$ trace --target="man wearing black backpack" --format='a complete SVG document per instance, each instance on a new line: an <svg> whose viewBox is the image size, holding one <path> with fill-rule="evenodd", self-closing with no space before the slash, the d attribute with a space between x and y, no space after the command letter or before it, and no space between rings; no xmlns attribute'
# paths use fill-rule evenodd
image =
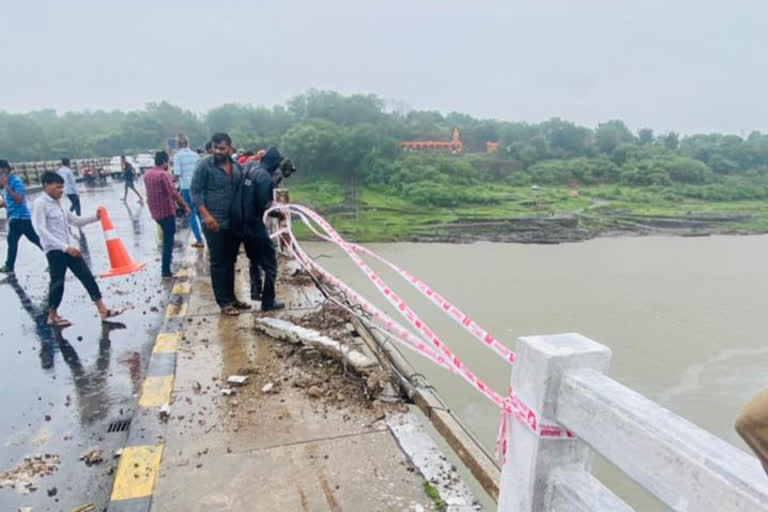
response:
<svg viewBox="0 0 768 512"><path fill-rule="evenodd" d="M251 295L252 300L261 300L261 308L264 312L282 309L285 305L275 300L275 282L277 275L277 262L274 244L270 238L263 220L264 213L269 207L273 200L274 189L283 178L295 172L295 168L290 160L284 160L276 147L270 147L261 161L249 163L244 170L238 193L239 205L233 208L233 223L241 234L244 241L247 255L250 261ZM262 286L258 267L264 270L264 281Z"/></svg>

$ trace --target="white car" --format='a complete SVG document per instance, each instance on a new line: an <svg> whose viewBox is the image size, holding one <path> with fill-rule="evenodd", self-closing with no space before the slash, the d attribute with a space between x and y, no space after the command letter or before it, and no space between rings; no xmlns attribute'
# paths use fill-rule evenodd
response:
<svg viewBox="0 0 768 512"><path fill-rule="evenodd" d="M121 163L121 156L116 156L111 159L107 171L110 176L114 179L121 179L123 171ZM131 164L138 174L140 168L138 163L131 157L126 157L127 162Z"/></svg>
<svg viewBox="0 0 768 512"><path fill-rule="evenodd" d="M135 160L138 165L134 165L138 172L142 174L147 170L154 167L154 155L147 153L137 154Z"/></svg>

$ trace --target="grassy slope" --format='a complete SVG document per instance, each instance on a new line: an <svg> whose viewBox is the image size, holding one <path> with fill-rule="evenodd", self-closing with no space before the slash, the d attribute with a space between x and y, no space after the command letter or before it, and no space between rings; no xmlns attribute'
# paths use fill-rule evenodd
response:
<svg viewBox="0 0 768 512"><path fill-rule="evenodd" d="M404 198L375 189L365 188L361 189L361 204L357 215L352 208L328 214L327 218L340 232L357 240L366 241L392 241L408 239L414 232L430 224L450 222L465 218L483 218L494 219L516 217L545 216L553 214L566 214L587 209L597 200L600 204L591 213L615 211L639 215L654 216L705 214L756 214L754 219L732 227L745 232L768 232L768 202L756 200L724 201L707 201L682 197L671 189L666 189L604 185L580 188L580 198L570 198L568 187L544 187L534 194L530 187L518 187L502 185L490 185L476 188L485 196L494 201L487 204L471 204L454 208L426 207L414 205ZM288 183L293 201L309 205L321 212L344 209L344 186L331 182L308 183L307 182ZM297 235L308 236L308 232L297 226ZM531 205L535 198L537 205Z"/></svg>

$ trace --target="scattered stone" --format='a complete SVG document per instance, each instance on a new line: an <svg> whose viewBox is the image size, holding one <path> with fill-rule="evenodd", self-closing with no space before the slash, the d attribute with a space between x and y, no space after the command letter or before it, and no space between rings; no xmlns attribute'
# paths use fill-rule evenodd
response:
<svg viewBox="0 0 768 512"><path fill-rule="evenodd" d="M51 421L51 416L49 415L45 415L45 421Z"/></svg>
<svg viewBox="0 0 768 512"><path fill-rule="evenodd" d="M97 464L101 464L104 460L102 450L94 449L89 451L80 458L80 460L84 461L87 466L91 466Z"/></svg>
<svg viewBox="0 0 768 512"><path fill-rule="evenodd" d="M25 457L21 463L14 469L0 473L0 488L14 488L19 494L28 494L35 491L37 488L33 483L34 479L45 477L54 473L60 464L60 459L58 455L50 454L45 454L32 457Z"/></svg>
<svg viewBox="0 0 768 512"><path fill-rule="evenodd" d="M307 391L308 395L313 398L318 398L322 396L323 392L321 388L317 386L311 386Z"/></svg>
<svg viewBox="0 0 768 512"><path fill-rule="evenodd" d="M231 384L238 385L243 385L247 382L248 377L244 375L232 375L228 377L227 382Z"/></svg>
<svg viewBox="0 0 768 512"><path fill-rule="evenodd" d="M271 382L270 382L263 386L261 391L264 393L268 393L273 392L274 387L275 387L273 383Z"/></svg>
<svg viewBox="0 0 768 512"><path fill-rule="evenodd" d="M161 422L165 423L168 421L170 414L170 404L166 404L161 407L161 408L159 412L159 418Z"/></svg>
<svg viewBox="0 0 768 512"><path fill-rule="evenodd" d="M337 401L342 402L345 400L345 395L343 394L344 393L338 392L336 396Z"/></svg>
<svg viewBox="0 0 768 512"><path fill-rule="evenodd" d="M202 384L197 381L195 381L192 386L193 391L194 393L199 394L202 389Z"/></svg>
<svg viewBox="0 0 768 512"><path fill-rule="evenodd" d="M235 392L233 389L229 388L224 388L220 390L222 395L226 396L230 396L236 393Z"/></svg>
<svg viewBox="0 0 768 512"><path fill-rule="evenodd" d="M56 487L54 487L52 488L47 490L47 494L49 498L50 497L56 496L57 492L58 492Z"/></svg>
<svg viewBox="0 0 768 512"><path fill-rule="evenodd" d="M114 458L118 458L122 455L123 451L123 448L119 448L114 451L113 456Z"/></svg>

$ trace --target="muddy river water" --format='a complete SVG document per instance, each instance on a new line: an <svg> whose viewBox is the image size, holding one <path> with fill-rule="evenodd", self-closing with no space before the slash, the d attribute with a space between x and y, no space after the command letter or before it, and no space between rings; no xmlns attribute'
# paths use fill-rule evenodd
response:
<svg viewBox="0 0 768 512"><path fill-rule="evenodd" d="M555 245L529 245L482 243L467 245L431 244L371 244L370 248L422 278L512 348L516 338L522 335L579 332L611 348L613 352L610 376L747 452L746 448L733 429L733 421L741 406L768 383L768 346L765 326L768 310L768 236L703 238L641 237L597 239L582 243ZM499 358L458 329L455 325L392 273L381 273L417 309L468 365L499 391L507 388L511 370ZM419 358L409 355L409 359L424 373L450 405L489 449L494 443L499 414L494 405L457 378ZM364 276L333 246L315 243L305 245L323 265L372 298L375 293ZM596 475L639 510L665 510L604 461L598 461Z"/></svg>

